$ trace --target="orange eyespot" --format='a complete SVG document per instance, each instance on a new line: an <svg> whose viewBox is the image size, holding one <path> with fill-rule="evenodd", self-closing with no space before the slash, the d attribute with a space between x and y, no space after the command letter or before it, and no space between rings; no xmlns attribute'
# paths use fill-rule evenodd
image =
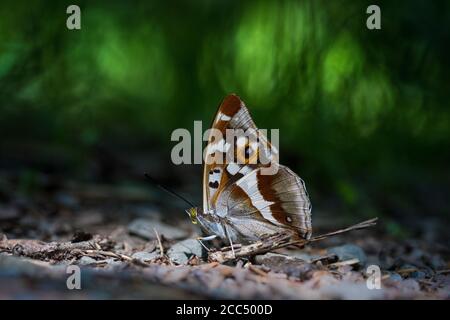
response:
<svg viewBox="0 0 450 320"><path fill-rule="evenodd" d="M253 148L255 147L254 143L252 148L248 141L243 146L237 147L236 151L237 161L242 164L254 164L258 163L258 161L259 147Z"/></svg>

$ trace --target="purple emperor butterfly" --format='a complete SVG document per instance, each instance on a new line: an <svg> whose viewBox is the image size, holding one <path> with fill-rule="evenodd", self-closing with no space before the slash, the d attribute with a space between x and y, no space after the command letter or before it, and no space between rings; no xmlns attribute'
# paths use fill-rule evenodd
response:
<svg viewBox="0 0 450 320"><path fill-rule="evenodd" d="M238 96L232 94L226 97L220 105L213 122L204 156L203 191L203 209L192 207L187 210L193 223L199 222L201 227L211 236L205 238L219 237L230 242L247 243L257 241L263 236L281 232L291 232L293 240L302 238L309 239L312 233L311 222L311 204L303 180L288 168L278 163L278 152L275 147L271 145L262 131L258 130L249 113L248 109Z"/></svg>

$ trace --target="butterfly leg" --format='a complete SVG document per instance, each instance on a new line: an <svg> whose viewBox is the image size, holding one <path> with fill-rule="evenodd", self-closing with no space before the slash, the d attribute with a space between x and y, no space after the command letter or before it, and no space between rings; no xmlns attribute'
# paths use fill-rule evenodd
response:
<svg viewBox="0 0 450 320"><path fill-rule="evenodd" d="M227 228L226 225L224 225L227 237L229 241L229 245L230 244L234 259L235 257L236 259L236 256L233 243L230 236Z"/></svg>
<svg viewBox="0 0 450 320"><path fill-rule="evenodd" d="M210 235L212 236L202 237L198 237L196 238L200 243L206 250L208 253L210 250L202 241L202 240L205 241L210 241L216 238L218 236L216 235Z"/></svg>

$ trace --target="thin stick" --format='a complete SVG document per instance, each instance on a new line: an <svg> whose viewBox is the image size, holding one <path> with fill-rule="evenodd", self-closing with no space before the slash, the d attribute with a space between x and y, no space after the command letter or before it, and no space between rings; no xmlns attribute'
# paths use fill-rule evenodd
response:
<svg viewBox="0 0 450 320"><path fill-rule="evenodd" d="M435 272L438 274L446 274L450 273L450 269L446 269L444 270L439 270Z"/></svg>
<svg viewBox="0 0 450 320"><path fill-rule="evenodd" d="M337 262L327 265L332 268L337 268L341 266L350 265L352 265L360 263L360 260L356 258L352 259Z"/></svg>
<svg viewBox="0 0 450 320"><path fill-rule="evenodd" d="M230 248L228 247L218 251L210 251L208 257L211 262L215 261L222 263L240 258L265 253L277 249L293 245L305 245L309 243L318 241L337 235L347 232L367 228L375 225L378 218L374 218L343 229L331 232L308 239L304 239L292 241L291 242L292 234L286 233L279 233L269 236L254 243L240 247L230 251Z"/></svg>
<svg viewBox="0 0 450 320"><path fill-rule="evenodd" d="M160 255L162 256L164 255L164 251L160 237L156 229L154 227L153 229L154 231L158 242L160 251Z"/></svg>
<svg viewBox="0 0 450 320"><path fill-rule="evenodd" d="M233 256L236 257L234 248L233 243L231 239L231 237L225 224L224 227L224 228L229 241L229 243L231 247L232 253L233 251Z"/></svg>
<svg viewBox="0 0 450 320"><path fill-rule="evenodd" d="M99 237L94 237L94 239L86 241L71 243L73 242L51 242L47 243L39 240L21 239L0 240L0 251L13 252L18 255L26 256L37 259L53 259L61 256L74 255L74 254L84 250L96 250L100 249L107 250L109 245L107 243L103 243L103 239Z"/></svg>
<svg viewBox="0 0 450 320"><path fill-rule="evenodd" d="M318 241L337 235L351 231L355 230L364 229L373 226L375 226L378 219L379 218L372 218L374 219L367 220L349 227L317 236L310 239L304 239L298 240L284 244L280 248L292 245L305 245L309 243Z"/></svg>

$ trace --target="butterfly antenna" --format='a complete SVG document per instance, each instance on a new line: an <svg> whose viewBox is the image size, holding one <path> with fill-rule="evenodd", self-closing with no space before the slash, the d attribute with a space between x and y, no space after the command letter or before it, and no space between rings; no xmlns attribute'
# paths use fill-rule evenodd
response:
<svg viewBox="0 0 450 320"><path fill-rule="evenodd" d="M180 199L190 205L190 207L197 207L193 203L174 191L162 185L147 173L145 173L145 177L148 179L155 185L166 192Z"/></svg>

